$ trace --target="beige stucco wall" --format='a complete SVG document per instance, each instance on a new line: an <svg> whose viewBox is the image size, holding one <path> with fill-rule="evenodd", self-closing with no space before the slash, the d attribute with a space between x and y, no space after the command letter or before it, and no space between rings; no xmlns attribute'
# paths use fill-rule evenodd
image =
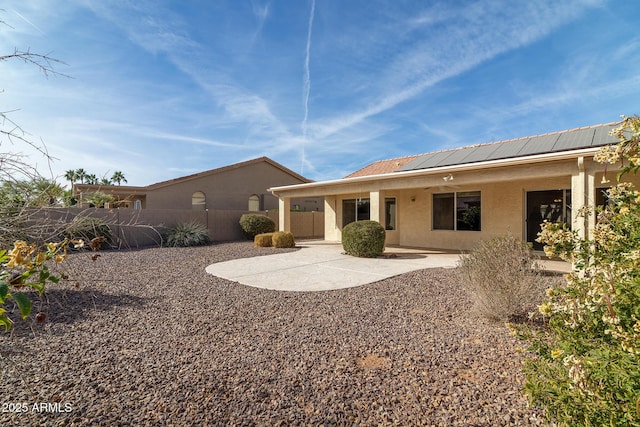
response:
<svg viewBox="0 0 640 427"><path fill-rule="evenodd" d="M382 177L377 180L343 180L331 183L324 187L318 185L290 191L290 196L311 195L325 195L325 240L340 241L343 215L341 202L346 199L371 198L372 218L384 219L384 197L395 197L397 209L397 230L387 232L387 245L395 245L462 250L472 249L479 241L508 233L526 239L526 195L528 191L559 190L571 190L572 213L576 213L580 206L587 203L593 205L597 189L614 184L616 173L610 166L607 176L612 182L608 184L601 184L604 166L587 158L582 157L529 164L492 167L484 169L452 171L453 181L443 181L444 173L402 177ZM481 231L432 230L432 206L433 194L453 191L481 191ZM571 227L586 234L593 225L593 217L587 222L573 215ZM640 187L640 176L626 176L625 180L631 181Z"/></svg>
<svg viewBox="0 0 640 427"><path fill-rule="evenodd" d="M521 180L491 184L458 186L454 188L447 187L418 191L405 191L400 199L405 208L401 210L402 215L399 219L400 245L449 249L469 249L476 245L479 241L510 233L521 238L525 239L525 195L527 191L566 189L570 189L570 176L533 180ZM432 206L433 194L454 191L481 191L481 231L434 230L432 226Z"/></svg>
<svg viewBox="0 0 640 427"><path fill-rule="evenodd" d="M206 209L230 209L247 210L249 197L254 194L259 196L262 200L260 210L272 210L278 208L278 199L268 192L267 188L272 186L298 184L302 182L284 171L266 162L258 162L210 174L205 173L191 178L180 179L165 185L151 186L148 192L145 209L192 209L192 193L199 191L206 195ZM292 201L292 205L300 205L301 209L312 211L322 206L321 199L301 198Z"/></svg>

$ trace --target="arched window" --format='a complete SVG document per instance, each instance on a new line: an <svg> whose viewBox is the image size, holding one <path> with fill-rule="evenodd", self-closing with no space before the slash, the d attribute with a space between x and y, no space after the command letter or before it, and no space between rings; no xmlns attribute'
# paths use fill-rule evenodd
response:
<svg viewBox="0 0 640 427"><path fill-rule="evenodd" d="M206 208L206 197L204 193L199 191L193 193L192 198L192 209L195 210L205 210Z"/></svg>
<svg viewBox="0 0 640 427"><path fill-rule="evenodd" d="M248 206L248 210L251 211L259 211L260 209L260 197L254 194L249 197Z"/></svg>
<svg viewBox="0 0 640 427"><path fill-rule="evenodd" d="M142 205L141 200L137 199L135 200L134 201L134 209L138 210L142 209Z"/></svg>

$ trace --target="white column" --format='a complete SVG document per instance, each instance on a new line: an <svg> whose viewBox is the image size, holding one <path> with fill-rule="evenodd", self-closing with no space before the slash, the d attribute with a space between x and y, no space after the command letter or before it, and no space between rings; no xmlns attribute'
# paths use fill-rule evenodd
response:
<svg viewBox="0 0 640 427"><path fill-rule="evenodd" d="M571 181L571 220L572 230L576 231L579 237L584 239L588 236L589 223L589 219L578 215L579 211L586 206L588 206L591 198L593 197L588 194L593 187L594 176L586 172L584 157L582 156L577 159L577 171L572 174ZM593 199L591 203L593 206Z"/></svg>
<svg viewBox="0 0 640 427"><path fill-rule="evenodd" d="M381 219L384 214L380 212L384 206L380 199L380 191L370 191L370 220L377 221L383 223Z"/></svg>
<svg viewBox="0 0 640 427"><path fill-rule="evenodd" d="M338 225L337 206L337 198L334 194L330 196L324 196L324 239L330 241L340 241L341 239Z"/></svg>
<svg viewBox="0 0 640 427"><path fill-rule="evenodd" d="M280 196L279 199L279 213L278 211L279 219L279 231L290 231L290 213L291 199L288 197L284 197Z"/></svg>

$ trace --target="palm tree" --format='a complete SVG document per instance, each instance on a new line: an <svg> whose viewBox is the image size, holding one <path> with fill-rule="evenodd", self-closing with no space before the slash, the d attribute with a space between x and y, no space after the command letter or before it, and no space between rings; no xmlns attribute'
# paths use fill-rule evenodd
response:
<svg viewBox="0 0 640 427"><path fill-rule="evenodd" d="M80 168L75 171L76 176L75 178L81 182L83 185L87 177L87 173L84 169Z"/></svg>
<svg viewBox="0 0 640 427"><path fill-rule="evenodd" d="M115 171L111 178L111 181L117 183L118 186L119 184L120 186L121 182L127 183L128 182L127 180L121 171Z"/></svg>
<svg viewBox="0 0 640 427"><path fill-rule="evenodd" d="M94 174L88 174L90 175L86 175L85 177L87 184L93 185L97 185L99 181L96 175Z"/></svg>
<svg viewBox="0 0 640 427"><path fill-rule="evenodd" d="M111 185L112 185L112 181L104 177L100 179L100 185L106 185L104 186Z"/></svg>
<svg viewBox="0 0 640 427"><path fill-rule="evenodd" d="M77 171L73 170L67 170L65 173L64 178L71 182L71 186L72 188L75 182L78 178Z"/></svg>

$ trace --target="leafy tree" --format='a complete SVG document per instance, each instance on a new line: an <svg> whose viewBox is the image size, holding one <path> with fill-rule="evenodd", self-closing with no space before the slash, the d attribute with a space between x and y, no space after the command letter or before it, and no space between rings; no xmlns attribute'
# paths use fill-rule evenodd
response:
<svg viewBox="0 0 640 427"><path fill-rule="evenodd" d="M113 195L108 194L101 192L95 192L84 195L83 202L88 203L93 207L104 207L105 204L113 201L114 199Z"/></svg>

